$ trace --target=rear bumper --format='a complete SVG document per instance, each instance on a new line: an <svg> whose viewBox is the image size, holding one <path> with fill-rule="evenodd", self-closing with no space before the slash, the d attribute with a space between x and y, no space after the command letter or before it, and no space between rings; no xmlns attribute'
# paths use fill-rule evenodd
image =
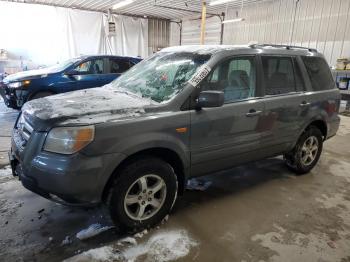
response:
<svg viewBox="0 0 350 262"><path fill-rule="evenodd" d="M328 122L328 126L327 135L326 139L330 139L331 137L335 136L339 128L340 124L340 118L338 115L337 117L332 120L333 121Z"/></svg>
<svg viewBox="0 0 350 262"><path fill-rule="evenodd" d="M74 206L91 206L99 204L101 202L104 189L107 182L114 170L119 159L125 158L120 154L107 154L96 156L88 156L78 153L71 155L63 155L46 152L41 150L45 137L44 133L33 132L30 138L24 148L16 144L14 137L16 135L14 131L12 139L12 144L10 156L10 162L14 176L18 176L24 187L33 192L41 196L59 203Z"/></svg>

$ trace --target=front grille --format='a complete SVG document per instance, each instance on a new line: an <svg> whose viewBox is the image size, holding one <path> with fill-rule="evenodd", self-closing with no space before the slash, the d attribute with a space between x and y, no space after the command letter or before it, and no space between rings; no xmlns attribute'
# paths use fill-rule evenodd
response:
<svg viewBox="0 0 350 262"><path fill-rule="evenodd" d="M25 146L26 142L29 140L31 135L33 131L33 127L27 122L23 114L22 113L19 119L18 119L16 127L17 129L17 131L23 142L22 145Z"/></svg>

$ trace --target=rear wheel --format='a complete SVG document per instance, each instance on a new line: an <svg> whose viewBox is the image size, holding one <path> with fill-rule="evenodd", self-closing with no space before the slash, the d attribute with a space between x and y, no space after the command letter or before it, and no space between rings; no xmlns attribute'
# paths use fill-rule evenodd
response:
<svg viewBox="0 0 350 262"><path fill-rule="evenodd" d="M323 140L321 131L317 127L311 126L301 135L296 145L292 151L284 155L284 158L287 165L292 171L298 174L304 174L309 172L317 163L320 157L322 151L323 145Z"/></svg>
<svg viewBox="0 0 350 262"><path fill-rule="evenodd" d="M161 159L153 157L145 157L136 160L125 167L118 176L111 189L110 196L108 203L110 212L112 219L120 231L132 232L151 227L160 222L170 211L176 199L177 193L177 179L172 167Z"/></svg>

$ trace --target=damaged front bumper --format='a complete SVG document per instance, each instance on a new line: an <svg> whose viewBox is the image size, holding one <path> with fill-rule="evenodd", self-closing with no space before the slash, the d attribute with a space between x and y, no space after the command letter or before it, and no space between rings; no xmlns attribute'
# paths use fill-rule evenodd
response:
<svg viewBox="0 0 350 262"><path fill-rule="evenodd" d="M28 95L29 91L21 89L10 88L4 83L0 83L0 94L3 98L6 105L6 106L14 109L18 109L22 107L22 106L27 100Z"/></svg>
<svg viewBox="0 0 350 262"><path fill-rule="evenodd" d="M64 205L70 206L85 207L90 207L95 206L99 203L91 202L82 202L74 198L70 195L59 194L50 192L50 190L47 190L40 187L37 180L30 176L26 176L23 170L22 164L18 160L12 152L9 152L9 158L13 176L18 177L24 187L30 191L39 195L54 202Z"/></svg>
<svg viewBox="0 0 350 262"><path fill-rule="evenodd" d="M27 132L17 121L12 133L11 150L9 157L13 175L18 177L25 188L43 197L62 204L73 206L93 206L101 203L102 198L105 186L110 176L113 172L115 168L116 163L125 157L120 154L115 153L90 156L81 153L77 153L70 155L64 155L48 152L42 150L47 134L46 132L36 131L33 127L31 133L23 137L22 133ZM33 125L28 122L27 125Z"/></svg>

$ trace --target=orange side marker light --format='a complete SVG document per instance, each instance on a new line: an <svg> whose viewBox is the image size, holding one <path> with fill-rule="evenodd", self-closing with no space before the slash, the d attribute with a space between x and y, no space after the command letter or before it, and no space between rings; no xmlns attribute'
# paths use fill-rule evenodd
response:
<svg viewBox="0 0 350 262"><path fill-rule="evenodd" d="M183 127L181 128L176 128L176 132L181 133L183 133L187 132L187 127Z"/></svg>

